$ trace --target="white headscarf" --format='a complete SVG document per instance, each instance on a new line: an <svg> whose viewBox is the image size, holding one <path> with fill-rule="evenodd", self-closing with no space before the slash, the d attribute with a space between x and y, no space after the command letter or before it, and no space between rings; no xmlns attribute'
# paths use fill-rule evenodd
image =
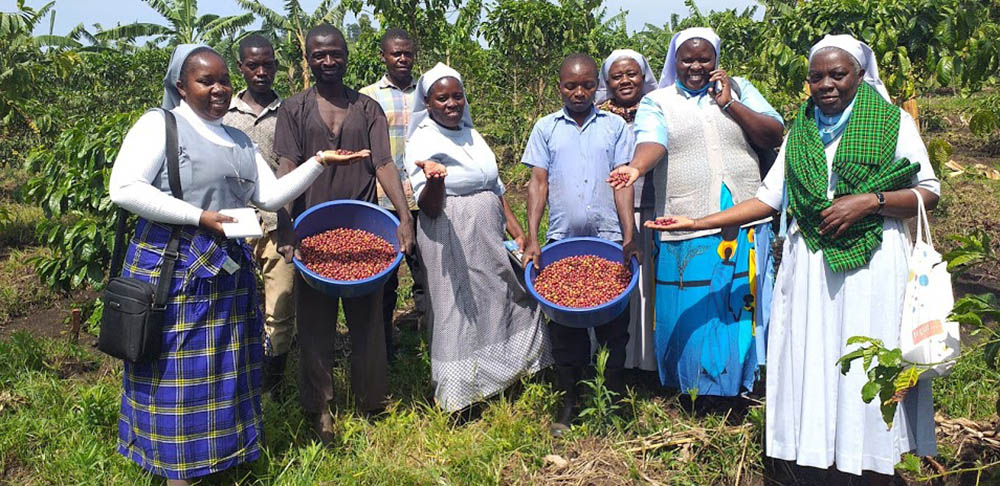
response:
<svg viewBox="0 0 1000 486"><path fill-rule="evenodd" d="M458 72L446 65L440 62L423 74L417 82L414 94L414 100L412 105L410 121L406 135L407 139L415 132L418 126L426 120L430 120L430 116L425 103L425 98L432 85L439 80L446 77L453 77L457 79L463 84L461 76ZM462 124L470 128L473 126L467 98L462 119Z"/></svg>
<svg viewBox="0 0 1000 486"><path fill-rule="evenodd" d="M694 38L700 38L706 40L714 46L716 55L717 63L719 57L721 45L721 40L713 29L705 27L697 27L683 30L674 34L671 40L666 60L661 73L658 87L661 88L674 85L676 81L676 50L685 42Z"/></svg>
<svg viewBox="0 0 1000 486"><path fill-rule="evenodd" d="M203 47L212 51L218 54L218 52L205 45L195 44L179 44L173 51L168 65L168 69L163 81L164 91L161 107L166 110L170 110L179 105L181 101L181 97L176 85L179 79L183 64L194 50Z"/></svg>
<svg viewBox="0 0 1000 486"><path fill-rule="evenodd" d="M613 51L606 59L603 64L599 77L599 84L595 99L595 104L600 104L613 97L608 89L607 81L611 65L621 59L626 58L635 60L638 64L644 76L644 80L643 84L640 88L642 96L657 88L657 81L654 73L649 65L647 60L642 54L630 49L619 49Z"/></svg>
<svg viewBox="0 0 1000 486"><path fill-rule="evenodd" d="M864 81L868 82L888 102L892 102L888 93L879 76L877 61L874 53L868 45L847 34L833 35L828 34L810 49L809 59L810 63L815 53L824 48L835 47L844 50L853 56L859 63L861 68L865 70Z"/></svg>

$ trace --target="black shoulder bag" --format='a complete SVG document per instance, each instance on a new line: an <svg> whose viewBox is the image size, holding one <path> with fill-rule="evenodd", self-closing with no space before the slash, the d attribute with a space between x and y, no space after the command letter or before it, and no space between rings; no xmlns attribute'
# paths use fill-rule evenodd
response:
<svg viewBox="0 0 1000 486"><path fill-rule="evenodd" d="M778 150L776 147L764 148L758 147L751 140L750 143L752 149L753 149L758 157L758 162L761 180L764 179L776 160L778 154ZM737 83L730 77L730 82L731 90L736 93L737 97L742 99L742 95L741 90Z"/></svg>
<svg viewBox="0 0 1000 486"><path fill-rule="evenodd" d="M120 277L126 247L125 236L128 214L123 208L117 211L117 226L109 281L104 292L104 307L97 347L101 351L114 357L139 363L152 361L159 356L161 349L161 337L163 318L176 264L179 257L180 226L173 225L169 241L164 251L159 280L157 285L133 278ZM180 182L178 154L178 140L176 120L173 114L167 110L163 110L166 126L166 154L169 186L174 197L181 199L183 195Z"/></svg>

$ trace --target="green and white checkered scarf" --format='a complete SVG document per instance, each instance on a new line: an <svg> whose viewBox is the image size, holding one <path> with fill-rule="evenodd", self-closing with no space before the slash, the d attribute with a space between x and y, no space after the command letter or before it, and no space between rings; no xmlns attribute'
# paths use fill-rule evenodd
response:
<svg viewBox="0 0 1000 486"><path fill-rule="evenodd" d="M881 243L883 218L877 215L869 215L856 222L837 238L818 233L823 217L819 214L833 204L827 197L829 177L825 152L813 114L813 102L809 100L801 106L795 122L791 128L785 150L787 188L789 197L789 210L796 219L809 250L813 252L822 250L826 261L833 271L842 272L865 266ZM895 155L900 119L899 108L886 101L865 82L860 82L854 107L834 157L832 169L838 176L835 196L897 190L910 186L913 175L920 169L918 164L905 159L895 160Z"/></svg>

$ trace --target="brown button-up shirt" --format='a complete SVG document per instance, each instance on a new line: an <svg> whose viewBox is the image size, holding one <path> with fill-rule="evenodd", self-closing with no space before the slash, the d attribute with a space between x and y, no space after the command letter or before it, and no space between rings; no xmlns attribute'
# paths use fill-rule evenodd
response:
<svg viewBox="0 0 1000 486"><path fill-rule="evenodd" d="M342 124L340 133L332 133L319 112L316 89L312 87L283 101L278 111L274 142L274 151L276 155L301 164L321 150L343 149L356 151L366 149L371 149L371 156L348 165L328 167L293 204L292 218L296 217L309 208L323 202L340 199L352 199L376 203L376 170L384 165L393 163L388 135L387 120L381 107L376 101L351 89L347 89L348 112ZM282 166L278 175L291 170Z"/></svg>
<svg viewBox="0 0 1000 486"><path fill-rule="evenodd" d="M224 124L240 130L247 134L253 142L257 145L258 149L273 171L277 171L278 165L278 158L275 154L273 148L274 135L277 118L277 111L282 101L276 93L274 100L258 114L243 100L242 96L246 93L245 89L233 96L229 110L223 119ZM262 230L266 233L277 229L277 218L276 213L257 209L257 212L261 221Z"/></svg>

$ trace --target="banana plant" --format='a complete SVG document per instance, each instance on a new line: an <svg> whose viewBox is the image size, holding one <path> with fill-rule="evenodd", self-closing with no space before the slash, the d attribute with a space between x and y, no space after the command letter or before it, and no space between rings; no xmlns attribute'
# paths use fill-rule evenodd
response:
<svg viewBox="0 0 1000 486"><path fill-rule="evenodd" d="M166 20L168 25L144 22L137 22L111 28L98 33L96 37L103 40L135 39L142 37L152 37L152 43L159 44L166 41L169 46L187 43L202 43L213 45L253 23L256 17L251 13L228 16L210 14L198 15L198 0L142 0Z"/></svg>

